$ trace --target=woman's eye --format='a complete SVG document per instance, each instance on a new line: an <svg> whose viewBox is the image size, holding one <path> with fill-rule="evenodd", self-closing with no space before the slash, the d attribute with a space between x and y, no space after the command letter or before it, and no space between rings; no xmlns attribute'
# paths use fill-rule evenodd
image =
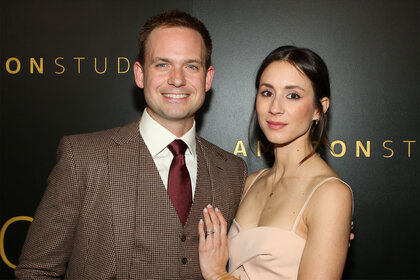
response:
<svg viewBox="0 0 420 280"><path fill-rule="evenodd" d="M290 99L298 99L301 97L296 93L291 93L287 95L287 98Z"/></svg>
<svg viewBox="0 0 420 280"><path fill-rule="evenodd" d="M273 96L273 93L269 91L265 90L266 91L261 91L260 94L265 97L269 97Z"/></svg>

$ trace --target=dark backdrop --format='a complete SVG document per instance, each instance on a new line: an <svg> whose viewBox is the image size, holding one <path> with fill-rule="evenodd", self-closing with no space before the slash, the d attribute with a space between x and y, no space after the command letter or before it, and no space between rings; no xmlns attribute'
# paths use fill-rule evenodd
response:
<svg viewBox="0 0 420 280"><path fill-rule="evenodd" d="M328 162L354 188L356 240L352 242L343 279L420 279L419 236L419 144L420 36L420 2L415 0L319 1L294 0L234 1L201 0L179 1L85 1L35 1L3 0L1 4L1 23L0 154L1 255L0 266L2 279L13 277L13 266L17 262L29 223L44 191L46 179L55 161L55 152L59 139L64 135L100 130L131 122L141 114L144 104L141 92L135 87L132 70L137 51L137 34L142 24L152 15L173 8L182 9L200 18L210 30L214 45L213 61L216 71L213 89L198 117L198 132L209 140L246 160L251 172L266 166L260 158L252 154L247 138L247 128L254 97L253 83L258 65L271 50L280 45L289 44L311 48L324 58L330 70L332 86L332 102L330 115L329 136L335 152L326 154Z"/></svg>

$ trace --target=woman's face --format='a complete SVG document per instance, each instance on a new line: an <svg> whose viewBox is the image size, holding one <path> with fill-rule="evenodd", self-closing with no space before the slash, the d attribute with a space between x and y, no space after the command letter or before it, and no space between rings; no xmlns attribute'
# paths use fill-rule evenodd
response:
<svg viewBox="0 0 420 280"><path fill-rule="evenodd" d="M298 139L304 141L309 141L309 133L313 120L319 119L319 114L314 104L314 94L311 82L305 74L297 69L290 63L282 61L274 61L264 71L261 77L256 102L256 108L259 124L265 135L270 142L274 144L288 144Z"/></svg>

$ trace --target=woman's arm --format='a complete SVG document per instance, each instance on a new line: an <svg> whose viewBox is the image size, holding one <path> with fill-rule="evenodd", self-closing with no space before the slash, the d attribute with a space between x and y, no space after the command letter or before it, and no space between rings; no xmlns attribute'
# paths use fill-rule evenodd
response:
<svg viewBox="0 0 420 280"><path fill-rule="evenodd" d="M350 228L351 224L353 199L351 190L346 185L339 181L334 180L326 183L315 192L308 205L303 216L303 220L307 227L307 239L299 269L298 280L309 279L313 280L320 279L324 280L333 279L340 279L343 271L347 254Z"/></svg>

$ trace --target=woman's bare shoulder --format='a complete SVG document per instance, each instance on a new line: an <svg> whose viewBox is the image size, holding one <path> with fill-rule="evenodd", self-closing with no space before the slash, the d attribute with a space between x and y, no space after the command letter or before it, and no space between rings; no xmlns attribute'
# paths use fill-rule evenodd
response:
<svg viewBox="0 0 420 280"><path fill-rule="evenodd" d="M261 173L265 173L268 169L264 168L266 169L261 169L252 173L247 177L244 188L244 195L247 192L250 187L254 184L256 179L262 175L264 175Z"/></svg>
<svg viewBox="0 0 420 280"><path fill-rule="evenodd" d="M350 216L353 211L353 196L352 191L349 185L337 177L330 177L325 179L321 185L316 189L312 197L308 206L308 210L313 213L324 214L327 216L335 216L330 213L338 213L349 212Z"/></svg>

